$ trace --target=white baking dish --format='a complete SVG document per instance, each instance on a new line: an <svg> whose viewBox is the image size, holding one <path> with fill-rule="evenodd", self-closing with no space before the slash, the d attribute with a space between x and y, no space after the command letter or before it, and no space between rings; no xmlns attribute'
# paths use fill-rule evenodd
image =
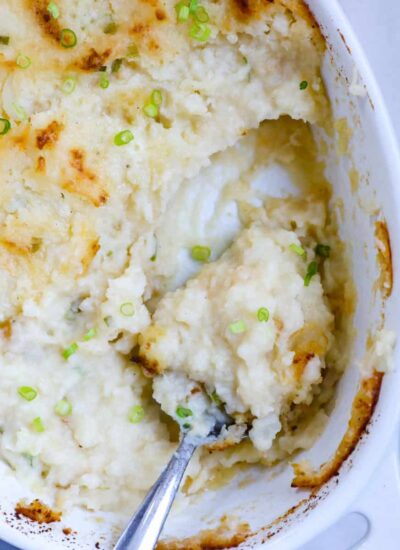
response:
<svg viewBox="0 0 400 550"><path fill-rule="evenodd" d="M374 238L376 215L386 218L391 238L394 273L394 289L385 306L385 326L399 334L400 318L400 296L396 288L400 244L400 190L398 184L400 176L400 163L392 129L377 86L357 41L335 0L309 0L309 5L327 39L328 47L324 68L324 78L333 107L335 118L346 117L353 132L349 155L341 157L338 163L334 156L328 159L328 176L334 187L336 204L344 204L344 214L341 229L343 239L351 245L354 277L358 292L358 306L356 320L357 335L352 362L340 383L336 405L324 434L312 449L304 455L317 467L332 455L346 428L352 402L360 377L357 362L364 354L368 332L380 326L383 304L374 289L378 271ZM167 523L164 535L179 538L195 535L201 530L217 526L224 513L240 522L248 522L255 535L242 543L241 547L296 549L334 522L350 504L372 475L388 444L400 413L398 394L400 372L395 369L384 377L380 398L369 429L351 456L342 467L338 476L321 489L317 498L308 499L309 491L290 488L293 472L290 466L276 468L273 472L254 467L252 481L243 485L236 479L217 491L210 491L193 500L189 509L177 510ZM46 550L66 548L99 548L110 548L121 526L119 518L104 514L91 514L77 510L63 518L62 524L42 527L15 518L14 505L21 497L35 498L15 482L4 478L0 488L0 538L22 548ZM355 67L368 92L364 98L349 94L349 87L354 75ZM352 161L361 175L359 193L352 194L348 174ZM304 499L305 503L271 527L272 522ZM61 530L69 526L75 533L67 537ZM394 361L397 365L399 351L395 350Z"/></svg>

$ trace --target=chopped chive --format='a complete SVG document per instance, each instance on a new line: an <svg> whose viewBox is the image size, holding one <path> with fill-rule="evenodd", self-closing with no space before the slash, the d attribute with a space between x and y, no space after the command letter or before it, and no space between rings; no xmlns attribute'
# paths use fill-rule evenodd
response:
<svg viewBox="0 0 400 550"><path fill-rule="evenodd" d="M176 415L180 418L186 418L194 415L191 409L183 407L184 406L179 405L176 410Z"/></svg>
<svg viewBox="0 0 400 550"><path fill-rule="evenodd" d="M130 130L124 130L115 135L114 140L115 145L120 146L127 145L135 138Z"/></svg>
<svg viewBox="0 0 400 550"><path fill-rule="evenodd" d="M123 303L120 307L120 313L124 316L130 317L134 315L135 311L134 306L132 302L125 302L127 303Z"/></svg>
<svg viewBox="0 0 400 550"><path fill-rule="evenodd" d="M195 13L198 7L199 3L199 1L197 0L189 0L189 10L191 14Z"/></svg>
<svg viewBox="0 0 400 550"><path fill-rule="evenodd" d="M109 86L110 82L108 77L106 73L102 72L101 73L99 79L99 84L102 89L107 89Z"/></svg>
<svg viewBox="0 0 400 550"><path fill-rule="evenodd" d="M159 106L162 104L162 93L160 90L156 89L152 92L151 96L151 100L154 105Z"/></svg>
<svg viewBox="0 0 400 550"><path fill-rule="evenodd" d="M297 254L302 257L306 258L306 251L302 246L295 244L297 243L293 243L289 245L289 249Z"/></svg>
<svg viewBox="0 0 400 550"><path fill-rule="evenodd" d="M1 35L0 38L0 45L8 45L10 41L10 36Z"/></svg>
<svg viewBox="0 0 400 550"><path fill-rule="evenodd" d="M189 423L184 423L182 427L187 430L191 429L192 427L193 426Z"/></svg>
<svg viewBox="0 0 400 550"><path fill-rule="evenodd" d="M308 266L306 275L304 279L304 286L309 286L310 283L313 276L317 274L318 270L318 267L317 262L313 261Z"/></svg>
<svg viewBox="0 0 400 550"><path fill-rule="evenodd" d="M200 42L206 42L210 36L211 32L211 31L210 27L209 27L203 23L194 23L190 29L189 34L192 38Z"/></svg>
<svg viewBox="0 0 400 550"><path fill-rule="evenodd" d="M198 245L195 246L191 248L191 256L195 261L202 262L208 262L211 256L211 250L209 247Z"/></svg>
<svg viewBox="0 0 400 550"><path fill-rule="evenodd" d="M40 417L36 417L32 422L32 426L35 431L39 433L41 433L45 431L45 428L42 420Z"/></svg>
<svg viewBox="0 0 400 550"><path fill-rule="evenodd" d="M104 27L103 32L106 34L115 35L118 29L118 28L117 24L113 21L111 21Z"/></svg>
<svg viewBox="0 0 400 550"><path fill-rule="evenodd" d="M147 102L143 108L144 113L149 117L151 118L155 118L157 117L159 113L159 109L158 106L151 102Z"/></svg>
<svg viewBox="0 0 400 550"><path fill-rule="evenodd" d="M221 399L217 393L215 389L210 396L213 402L218 406L222 405L222 403L223 403Z"/></svg>
<svg viewBox="0 0 400 550"><path fill-rule="evenodd" d="M132 42L128 47L127 50L127 58L129 59L133 59L139 56L139 50L136 44Z"/></svg>
<svg viewBox="0 0 400 550"><path fill-rule="evenodd" d="M95 328L91 328L83 337L84 342L85 341L88 341L92 339L96 336L96 330Z"/></svg>
<svg viewBox="0 0 400 550"><path fill-rule="evenodd" d="M324 258L328 258L330 255L330 246L328 245L321 244L317 244L314 250L315 250L316 255L317 255Z"/></svg>
<svg viewBox="0 0 400 550"><path fill-rule="evenodd" d="M74 91L76 87L77 81L76 77L71 76L66 79L62 82L61 89L65 94L69 95Z"/></svg>
<svg viewBox="0 0 400 550"><path fill-rule="evenodd" d="M62 352L62 356L67 360L74 354L76 353L79 347L77 343L75 342L74 342L67 348Z"/></svg>
<svg viewBox="0 0 400 550"><path fill-rule="evenodd" d="M178 22L184 22L188 20L189 16L189 7L182 1L175 5L175 8Z"/></svg>
<svg viewBox="0 0 400 550"><path fill-rule="evenodd" d="M194 18L200 23L207 23L209 20L209 16L206 10L203 6L198 6L194 12Z"/></svg>
<svg viewBox="0 0 400 550"><path fill-rule="evenodd" d="M35 399L37 396L37 392L34 388L27 386L22 386L18 388L18 393L21 397L27 401L31 401Z"/></svg>
<svg viewBox="0 0 400 550"><path fill-rule="evenodd" d="M145 411L143 407L139 405L134 405L136 406L131 407L128 417L129 422L134 424L138 423L143 419L145 415Z"/></svg>
<svg viewBox="0 0 400 550"><path fill-rule="evenodd" d="M4 118L0 118L0 136L3 135L7 134L11 128L11 124L9 120Z"/></svg>
<svg viewBox="0 0 400 550"><path fill-rule="evenodd" d="M56 405L54 409L55 413L59 416L66 417L64 416L69 416L72 412L72 406L70 402L66 399L61 399Z"/></svg>
<svg viewBox="0 0 400 550"><path fill-rule="evenodd" d="M27 118L27 114L24 108L18 104L12 103L12 106L17 116L20 121L25 121Z"/></svg>
<svg viewBox="0 0 400 550"><path fill-rule="evenodd" d="M60 11L58 7L55 3L56 2L50 1L47 7L47 11L49 12L53 19L58 19L60 15Z"/></svg>
<svg viewBox="0 0 400 550"><path fill-rule="evenodd" d="M112 321L112 317L110 316L106 316L103 320L106 325L106 326L110 326Z"/></svg>
<svg viewBox="0 0 400 550"><path fill-rule="evenodd" d="M60 35L60 43L62 47L67 48L71 48L77 45L77 37L74 31L70 29L66 28L67 29L62 29Z"/></svg>
<svg viewBox="0 0 400 550"><path fill-rule="evenodd" d="M19 53L16 59L16 64L19 68L23 69L27 69L31 64L31 59L27 56L21 53Z"/></svg>
<svg viewBox="0 0 400 550"><path fill-rule="evenodd" d="M244 332L245 330L246 332L246 324L243 320L239 320L234 322L229 325L229 330L234 334L239 334Z"/></svg>
<svg viewBox="0 0 400 550"><path fill-rule="evenodd" d="M112 63L111 67L111 71L112 73L116 73L120 70L123 60L123 58L116 58Z"/></svg>
<svg viewBox="0 0 400 550"><path fill-rule="evenodd" d="M267 322L269 319L270 314L268 309L264 307L262 307L258 309L257 314L257 318L259 322Z"/></svg>
<svg viewBox="0 0 400 550"><path fill-rule="evenodd" d="M299 86L300 90L305 90L308 86L308 82L306 80L302 80L304 81L300 82Z"/></svg>

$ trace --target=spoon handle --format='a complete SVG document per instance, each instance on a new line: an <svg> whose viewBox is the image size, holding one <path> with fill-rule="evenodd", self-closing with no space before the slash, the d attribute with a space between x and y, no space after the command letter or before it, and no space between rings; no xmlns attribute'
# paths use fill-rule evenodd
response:
<svg viewBox="0 0 400 550"><path fill-rule="evenodd" d="M132 518L116 544L113 550L152 550L156 544L171 507L188 464L197 446L194 442L184 436L177 450L166 467L145 498L141 505Z"/></svg>

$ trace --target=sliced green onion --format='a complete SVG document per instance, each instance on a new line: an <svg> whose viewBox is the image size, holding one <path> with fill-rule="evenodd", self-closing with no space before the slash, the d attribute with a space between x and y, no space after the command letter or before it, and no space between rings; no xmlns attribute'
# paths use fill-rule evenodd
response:
<svg viewBox="0 0 400 550"><path fill-rule="evenodd" d="M88 341L92 339L96 336L96 330L95 328L91 328L83 337L84 342L85 341Z"/></svg>
<svg viewBox="0 0 400 550"><path fill-rule="evenodd" d="M123 60L123 58L116 58L112 63L111 67L111 71L112 73L116 73L120 70Z"/></svg>
<svg viewBox="0 0 400 550"><path fill-rule="evenodd" d="M128 59L132 59L138 57L139 55L139 50L136 44L132 42L128 47L127 50L127 57Z"/></svg>
<svg viewBox="0 0 400 550"><path fill-rule="evenodd" d="M258 309L257 314L257 318L259 322L267 322L269 319L270 314L268 309L264 307L262 307Z"/></svg>
<svg viewBox="0 0 400 550"><path fill-rule="evenodd" d="M115 135L114 140L115 145L120 146L127 145L135 138L130 130L124 130Z"/></svg>
<svg viewBox="0 0 400 550"><path fill-rule="evenodd" d="M101 72L99 80L99 84L102 89L107 89L109 86L110 82L108 77L106 73L102 72Z"/></svg>
<svg viewBox="0 0 400 550"><path fill-rule="evenodd" d="M143 108L144 113L149 117L151 118L155 118L157 117L159 113L159 109L158 106L151 102L147 102Z"/></svg>
<svg viewBox="0 0 400 550"><path fill-rule="evenodd" d="M112 317L111 316L107 316L103 319L106 326L110 326L112 321Z"/></svg>
<svg viewBox="0 0 400 550"><path fill-rule="evenodd" d="M182 1L175 5L175 8L178 22L184 22L188 20L189 16L189 7Z"/></svg>
<svg viewBox="0 0 400 550"><path fill-rule="evenodd" d="M308 86L308 82L306 80L302 80L304 81L300 82L299 86L300 90L305 90Z"/></svg>
<svg viewBox="0 0 400 550"><path fill-rule="evenodd" d="M324 258L328 258L330 255L330 246L328 245L321 244L317 244L314 250L315 250L316 255L317 255Z"/></svg>
<svg viewBox="0 0 400 550"><path fill-rule="evenodd" d="M191 248L191 255L193 259L199 262L208 262L211 256L211 250L209 247L197 245Z"/></svg>
<svg viewBox="0 0 400 550"><path fill-rule="evenodd" d="M181 426L185 429L188 430L192 428L192 425L189 423L185 423Z"/></svg>
<svg viewBox="0 0 400 550"><path fill-rule="evenodd" d="M203 6L198 6L195 11L194 13L194 17L198 22L203 23L207 23L209 20L209 16L206 10Z"/></svg>
<svg viewBox="0 0 400 550"><path fill-rule="evenodd" d="M106 34L115 35L118 29L118 28L117 24L113 21L111 21L104 27L103 32Z"/></svg>
<svg viewBox="0 0 400 550"><path fill-rule="evenodd" d="M66 28L67 29L62 29L60 35L60 43L62 47L67 48L71 48L77 45L77 37L74 31L70 29Z"/></svg>
<svg viewBox="0 0 400 550"><path fill-rule="evenodd" d="M176 415L180 418L186 418L194 415L191 409L183 407L184 406L179 405L176 410Z"/></svg>
<svg viewBox="0 0 400 550"><path fill-rule="evenodd" d="M11 124L9 120L4 118L0 118L0 136L3 135L7 134L10 130L11 128Z"/></svg>
<svg viewBox="0 0 400 550"><path fill-rule="evenodd" d="M190 29L189 34L192 38L200 42L206 42L210 36L211 32L211 31L210 27L209 27L203 23L195 23Z"/></svg>
<svg viewBox="0 0 400 550"><path fill-rule="evenodd" d="M47 10L51 15L53 19L58 19L60 15L60 11L58 7L55 3L56 2L50 1L47 7Z"/></svg>
<svg viewBox="0 0 400 550"><path fill-rule="evenodd" d="M40 417L36 417L32 422L32 426L35 431L39 433L41 433L45 431L45 428L42 420Z"/></svg>
<svg viewBox="0 0 400 550"><path fill-rule="evenodd" d="M31 64L31 59L27 56L21 53L19 53L16 59L16 64L19 68L23 69L27 69Z"/></svg>
<svg viewBox="0 0 400 550"><path fill-rule="evenodd" d="M64 80L61 86L61 89L65 94L69 95L74 91L76 87L77 81L76 77L71 76Z"/></svg>
<svg viewBox="0 0 400 550"><path fill-rule="evenodd" d="M304 286L309 286L310 283L313 276L317 274L318 270L318 267L317 262L313 261L308 266L306 275L304 279Z"/></svg>
<svg viewBox="0 0 400 550"><path fill-rule="evenodd" d="M159 106L162 104L162 93L160 90L156 89L152 91L151 97L151 101L154 105Z"/></svg>
<svg viewBox="0 0 400 550"><path fill-rule="evenodd" d="M143 407L139 405L135 405L130 409L128 417L129 422L130 422L134 424L138 423L143 419L145 415L145 411Z"/></svg>
<svg viewBox="0 0 400 550"><path fill-rule="evenodd" d="M127 303L123 303L120 307L120 313L125 316L130 317L134 315L135 311L134 306L132 302L125 302Z"/></svg>
<svg viewBox="0 0 400 550"><path fill-rule="evenodd" d="M34 400L37 396L37 392L34 388L27 386L22 386L18 388L18 392L21 397L28 401L30 401Z"/></svg>
<svg viewBox="0 0 400 550"><path fill-rule="evenodd" d="M289 249L294 252L300 256L306 257L306 250L301 246L294 243L293 243L289 245Z"/></svg>
<svg viewBox="0 0 400 550"><path fill-rule="evenodd" d="M2 35L0 37L0 45L8 45L10 41L10 36L6 36Z"/></svg>
<svg viewBox="0 0 400 550"><path fill-rule="evenodd" d="M74 342L67 348L62 352L62 356L67 360L74 354L76 353L79 347L77 343L75 342Z"/></svg>
<svg viewBox="0 0 400 550"><path fill-rule="evenodd" d="M12 106L16 114L20 121L23 121L27 119L27 114L24 108L21 106L14 103L12 103Z"/></svg>
<svg viewBox="0 0 400 550"><path fill-rule="evenodd" d="M66 417L64 416L69 416L72 412L72 406L70 402L66 399L61 399L56 405L54 409L55 413L59 416Z"/></svg>
<svg viewBox="0 0 400 550"><path fill-rule="evenodd" d="M199 3L199 1L197 0L189 0L189 9L190 13L195 13L198 7Z"/></svg>
<svg viewBox="0 0 400 550"><path fill-rule="evenodd" d="M243 320L239 320L235 322L234 322L229 325L229 330L234 334L239 334L244 332L245 330L246 332L246 324Z"/></svg>
<svg viewBox="0 0 400 550"><path fill-rule="evenodd" d="M222 403L223 403L221 399L217 393L215 389L210 396L213 402L218 406L222 405Z"/></svg>

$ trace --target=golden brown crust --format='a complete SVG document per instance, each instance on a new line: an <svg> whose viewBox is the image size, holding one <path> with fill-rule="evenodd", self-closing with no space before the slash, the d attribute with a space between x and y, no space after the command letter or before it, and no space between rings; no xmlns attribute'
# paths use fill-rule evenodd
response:
<svg viewBox="0 0 400 550"><path fill-rule="evenodd" d="M80 62L78 63L78 67L86 71L94 71L98 70L105 65L111 54L111 49L107 49L102 52L101 53L97 52L95 48L91 48L88 54L82 58Z"/></svg>
<svg viewBox="0 0 400 550"><path fill-rule="evenodd" d="M333 457L316 471L307 471L301 464L293 464L295 476L292 482L292 487L314 489L318 488L335 476L344 462L354 450L368 423L372 415L379 396L383 374L375 371L370 377L362 380L358 391L353 401L351 414L347 429Z"/></svg>
<svg viewBox="0 0 400 550"><path fill-rule="evenodd" d="M377 246L377 259L380 271L380 274L377 281L377 286L385 298L389 297L391 295L393 284L393 275L392 256L389 232L386 221L382 220L383 221L377 221L375 225L375 235Z"/></svg>
<svg viewBox="0 0 400 550"><path fill-rule="evenodd" d="M44 148L49 147L58 141L59 136L63 126L62 124L56 121L53 121L45 128L37 131L36 136L36 145L39 150L43 150Z"/></svg>
<svg viewBox="0 0 400 550"><path fill-rule="evenodd" d="M0 322L0 330L5 338L8 339L10 339L12 335L12 321L9 319L3 320L5 321Z"/></svg>
<svg viewBox="0 0 400 550"><path fill-rule="evenodd" d="M220 526L214 529L206 530L201 531L198 535L180 540L172 540L160 541L156 547L156 550L220 550L238 547L242 543L251 535L250 526L246 523L242 523L238 525L232 526L225 515L221 520ZM235 533L231 533L234 529Z"/></svg>
<svg viewBox="0 0 400 550"><path fill-rule="evenodd" d="M50 523L57 522L61 520L62 513L53 510L44 504L39 500L35 499L28 505L22 502L17 503L15 510L17 516L21 515L26 517L39 524L46 523Z"/></svg>
<svg viewBox="0 0 400 550"><path fill-rule="evenodd" d="M27 8L31 10L35 15L36 19L44 34L55 40L59 42L60 35L61 29L58 20L52 17L47 8L48 4L48 0L26 0Z"/></svg>
<svg viewBox="0 0 400 550"><path fill-rule="evenodd" d="M108 199L108 194L105 188L101 185L96 176L86 165L86 152L80 149L72 149L70 152L70 158L69 162L71 167L75 172L72 178L67 180L62 186L63 188L72 193L78 195L82 198L90 201L94 206L98 207L104 205Z"/></svg>

